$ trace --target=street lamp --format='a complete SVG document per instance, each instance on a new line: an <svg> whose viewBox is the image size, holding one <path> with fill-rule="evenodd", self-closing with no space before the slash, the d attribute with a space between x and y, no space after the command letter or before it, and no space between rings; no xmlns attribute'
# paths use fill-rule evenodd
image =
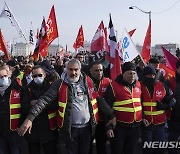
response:
<svg viewBox="0 0 180 154"><path fill-rule="evenodd" d="M144 13L148 14L149 16L149 22L151 19L151 11L145 11L136 6L130 6L129 9L134 9L135 8Z"/></svg>

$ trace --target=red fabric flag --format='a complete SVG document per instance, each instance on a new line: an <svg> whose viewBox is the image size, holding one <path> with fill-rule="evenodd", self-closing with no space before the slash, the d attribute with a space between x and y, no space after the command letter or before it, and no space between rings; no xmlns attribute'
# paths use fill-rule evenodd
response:
<svg viewBox="0 0 180 154"><path fill-rule="evenodd" d="M168 51L163 47L161 46L162 49L166 60L167 65L170 69L175 70L176 70L176 62L179 60Z"/></svg>
<svg viewBox="0 0 180 154"><path fill-rule="evenodd" d="M128 32L130 36L131 38L132 36L136 30L136 28Z"/></svg>
<svg viewBox="0 0 180 154"><path fill-rule="evenodd" d="M110 32L109 36L110 50L110 65L111 63L110 69L111 69L110 71L111 79L114 81L118 75L122 73L121 68L121 63L118 51L118 47L116 38L113 25L111 17L111 14L110 16L109 28Z"/></svg>
<svg viewBox="0 0 180 154"><path fill-rule="evenodd" d="M49 17L47 21L46 27L47 31L47 45L49 46L53 40L57 38L58 36L58 30L57 25L55 12L54 5L53 5L51 9Z"/></svg>
<svg viewBox="0 0 180 154"><path fill-rule="evenodd" d="M107 51L109 50L108 45L107 38L106 40L107 36L106 38L107 33L106 35L104 24L102 20L97 30L96 31L96 32L92 40L91 45L91 51L94 52L103 51L101 52Z"/></svg>
<svg viewBox="0 0 180 154"><path fill-rule="evenodd" d="M6 45L3 35L1 31L1 28L0 30L0 50L3 51L8 61L10 60L10 59Z"/></svg>
<svg viewBox="0 0 180 154"><path fill-rule="evenodd" d="M36 61L38 58L38 54L41 54L42 58L43 57L47 56L48 52L47 51L47 46L48 48L47 43L47 35L46 24L45 19L44 17L42 23L41 28L39 34L38 41L37 39L36 45L33 56L33 57Z"/></svg>
<svg viewBox="0 0 180 154"><path fill-rule="evenodd" d="M147 28L146 36L144 40L144 45L143 43L142 51L141 55L144 60L145 64L146 63L149 61L150 57L151 42L151 19L149 22L148 30Z"/></svg>
<svg viewBox="0 0 180 154"><path fill-rule="evenodd" d="M76 40L77 41L75 41L73 46L76 51L78 51L76 50L80 47L84 47L84 37L82 24L81 26L78 33Z"/></svg>
<svg viewBox="0 0 180 154"><path fill-rule="evenodd" d="M175 76L175 71L169 68L162 64L160 64L159 67L160 72L162 73L165 79L168 79L174 76Z"/></svg>

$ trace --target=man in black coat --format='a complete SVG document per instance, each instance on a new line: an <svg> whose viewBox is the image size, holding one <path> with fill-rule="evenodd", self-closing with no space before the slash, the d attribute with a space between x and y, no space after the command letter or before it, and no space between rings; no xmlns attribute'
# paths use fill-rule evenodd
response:
<svg viewBox="0 0 180 154"><path fill-rule="evenodd" d="M42 146L45 154L57 154L57 138L58 134L56 124L56 119L55 115L57 108L57 103L53 103L47 107L38 117L34 120L32 129L31 134L26 134L25 137L28 142L29 150L29 154L40 154L41 148L41 144ZM37 100L41 96L47 91L50 86L50 84L46 79L45 81L46 74L44 70L41 66L37 65L33 68L32 73L32 75L33 79L28 86L25 87L23 91L22 102L22 113L25 117L28 114L31 107L35 105Z"/></svg>
<svg viewBox="0 0 180 154"><path fill-rule="evenodd" d="M20 95L21 90L21 86L17 83L17 81L10 78L11 76L7 71L5 67L0 67L0 154L8 154L6 153L15 154L20 154L20 138L17 133L16 131L19 126L19 122L21 114L21 108L20 110L21 105L20 103L20 99L21 93Z"/></svg>

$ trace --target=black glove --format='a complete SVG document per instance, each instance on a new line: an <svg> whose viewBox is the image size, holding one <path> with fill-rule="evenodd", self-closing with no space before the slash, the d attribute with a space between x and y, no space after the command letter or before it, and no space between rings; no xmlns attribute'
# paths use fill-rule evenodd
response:
<svg viewBox="0 0 180 154"><path fill-rule="evenodd" d="M169 108L170 107L166 104L162 103L158 101L156 101L157 105L156 103L156 110L165 110Z"/></svg>
<svg viewBox="0 0 180 154"><path fill-rule="evenodd" d="M173 108L176 104L176 99L173 98L170 102L169 104L169 108Z"/></svg>

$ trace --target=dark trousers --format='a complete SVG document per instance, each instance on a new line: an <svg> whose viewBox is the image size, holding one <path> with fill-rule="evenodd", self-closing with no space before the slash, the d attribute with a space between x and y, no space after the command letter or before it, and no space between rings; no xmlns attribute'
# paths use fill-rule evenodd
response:
<svg viewBox="0 0 180 154"><path fill-rule="evenodd" d="M122 127L117 125L114 131L114 135L115 137L110 140L111 154L135 154L138 141L138 140L140 137L140 128L139 126L135 127Z"/></svg>
<svg viewBox="0 0 180 154"><path fill-rule="evenodd" d="M162 141L162 142L166 141L165 134L165 129L164 125L161 125L157 126L159 125L153 126L155 125L151 125L147 127L143 127L142 130L142 138L143 144L144 146L144 142ZM143 154L162 154L166 151L164 149L160 148L153 148L155 149L149 148L143 148Z"/></svg>
<svg viewBox="0 0 180 154"><path fill-rule="evenodd" d="M171 121L171 120L168 122L169 126L169 132L168 141L178 141L178 140L180 136L180 122ZM168 149L169 154L176 154L180 153L180 150L176 148L170 148L172 149Z"/></svg>
<svg viewBox="0 0 180 154"><path fill-rule="evenodd" d="M96 144L97 154L107 154L106 145L106 143L107 139L105 126L103 122L99 122L97 125L95 135L96 140Z"/></svg>
<svg viewBox="0 0 180 154"><path fill-rule="evenodd" d="M89 152L90 147L92 138L92 134L91 127L89 126L85 126L87 127L80 128L76 128L72 127L71 130L71 139L70 137L66 137L65 140L68 153L69 154L88 154Z"/></svg>
<svg viewBox="0 0 180 154"><path fill-rule="evenodd" d="M28 142L29 152L29 154L40 154L43 147L44 154L57 154L57 141L55 140L45 143L42 143L44 144L38 143Z"/></svg>
<svg viewBox="0 0 180 154"><path fill-rule="evenodd" d="M11 132L13 133L9 133L5 135L1 135L0 133L0 154L9 154L7 153L14 154L20 154L20 145L21 139L19 135L15 132Z"/></svg>

